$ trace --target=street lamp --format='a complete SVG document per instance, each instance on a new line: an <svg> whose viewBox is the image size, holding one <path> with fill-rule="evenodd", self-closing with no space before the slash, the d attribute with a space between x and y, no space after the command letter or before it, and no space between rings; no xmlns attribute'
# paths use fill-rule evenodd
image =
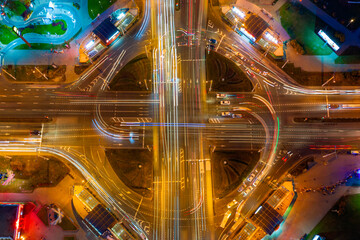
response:
<svg viewBox="0 0 360 240"><path fill-rule="evenodd" d="M353 21L354 23L354 18L353 20L352 18L346 26L347 28Z"/></svg>

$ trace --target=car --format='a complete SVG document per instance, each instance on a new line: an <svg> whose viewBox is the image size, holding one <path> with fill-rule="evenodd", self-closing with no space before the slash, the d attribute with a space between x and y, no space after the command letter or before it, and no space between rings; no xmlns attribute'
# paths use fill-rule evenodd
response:
<svg viewBox="0 0 360 240"><path fill-rule="evenodd" d="M34 131L30 131L30 135L38 135L36 136L41 135L41 131L37 130L32 130Z"/></svg>
<svg viewBox="0 0 360 240"><path fill-rule="evenodd" d="M234 198L230 203L227 204L227 208L230 208L237 204L238 204L238 200L237 202Z"/></svg>
<svg viewBox="0 0 360 240"><path fill-rule="evenodd" d="M253 184L254 187L255 185L255 187L259 184L260 180L261 179L256 179Z"/></svg>
<svg viewBox="0 0 360 240"><path fill-rule="evenodd" d="M244 191L243 192L243 196L245 196L250 193L253 188L254 187L250 186Z"/></svg>
<svg viewBox="0 0 360 240"><path fill-rule="evenodd" d="M360 154L359 150L352 150L351 149L350 154L355 155L359 155Z"/></svg>
<svg viewBox="0 0 360 240"><path fill-rule="evenodd" d="M225 94L216 94L216 98L225 98L228 96Z"/></svg>
<svg viewBox="0 0 360 240"><path fill-rule="evenodd" d="M328 104L328 108L331 109L338 109L339 107L339 105L337 104Z"/></svg>
<svg viewBox="0 0 360 240"><path fill-rule="evenodd" d="M77 9L79 10L80 9L80 5L77 3L73 3L73 6Z"/></svg>
<svg viewBox="0 0 360 240"><path fill-rule="evenodd" d="M217 40L212 38L208 40L210 41L209 42L212 44L216 44L217 42Z"/></svg>
<svg viewBox="0 0 360 240"><path fill-rule="evenodd" d="M209 46L208 44L208 49L213 50L215 49L215 46L210 44Z"/></svg>
<svg viewBox="0 0 360 240"><path fill-rule="evenodd" d="M230 101L220 101L220 104L223 105L230 105Z"/></svg>
<svg viewBox="0 0 360 240"><path fill-rule="evenodd" d="M175 0L175 10L178 11L179 11L181 7L180 4L180 0Z"/></svg>
<svg viewBox="0 0 360 240"><path fill-rule="evenodd" d="M256 77L255 74L252 73L248 67L246 70L246 73L250 76L254 77L255 78Z"/></svg>
<svg viewBox="0 0 360 240"><path fill-rule="evenodd" d="M231 116L231 113L229 112L223 112L222 111L221 116L225 117L226 116Z"/></svg>
<svg viewBox="0 0 360 240"><path fill-rule="evenodd" d="M244 185L243 183L238 189L237 191L240 192L242 192L246 187L245 183Z"/></svg>
<svg viewBox="0 0 360 240"><path fill-rule="evenodd" d="M242 118L242 114L232 114L232 118Z"/></svg>
<svg viewBox="0 0 360 240"><path fill-rule="evenodd" d="M246 179L250 182L254 179L255 175L253 172L251 175L250 173L250 176Z"/></svg>

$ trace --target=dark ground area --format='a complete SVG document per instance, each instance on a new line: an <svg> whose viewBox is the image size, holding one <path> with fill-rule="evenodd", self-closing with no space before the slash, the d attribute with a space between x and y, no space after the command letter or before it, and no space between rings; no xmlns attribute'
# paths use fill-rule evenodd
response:
<svg viewBox="0 0 360 240"><path fill-rule="evenodd" d="M150 60L145 56L147 55L143 54L138 56L125 65L115 76L111 82L109 86L111 91L152 91L152 83L151 78L152 80L151 72L152 74L152 68Z"/></svg>
<svg viewBox="0 0 360 240"><path fill-rule="evenodd" d="M16 80L4 72L3 74L9 81L16 82L34 82L38 83L51 81L54 82L64 82L66 79L65 75L66 69L66 65L56 66L56 68L51 65L46 66L44 65L39 66L27 65L7 65L2 68L16 78ZM46 79L43 75L44 74L48 79Z"/></svg>
<svg viewBox="0 0 360 240"><path fill-rule="evenodd" d="M222 198L228 193L234 190L245 178L251 171L255 166L260 157L260 153L257 151L216 151L211 155L212 163L212 169L216 169L216 171L213 171L213 181L214 185L215 197Z"/></svg>
<svg viewBox="0 0 360 240"><path fill-rule="evenodd" d="M329 240L356 240L360 239L360 231L359 227L360 221L360 194L355 195L351 195L342 197L331 209L312 231L310 233L307 237L308 240L313 239L314 235L318 234L324 237Z"/></svg>
<svg viewBox="0 0 360 240"><path fill-rule="evenodd" d="M294 38L303 49L303 54L308 55L328 55L333 52L330 47L326 45L322 39L315 33L316 17L314 14L300 4L300 3L293 1L295 2L287 2L279 9L279 13L281 17L281 23L283 27L287 32L292 40Z"/></svg>
<svg viewBox="0 0 360 240"><path fill-rule="evenodd" d="M212 80L212 86L211 84L212 91L239 92L250 92L253 87L251 82L248 78L246 74L233 62L225 57L211 50L210 53L206 55L206 71L207 85L207 89L209 89Z"/></svg>
<svg viewBox="0 0 360 240"><path fill-rule="evenodd" d="M46 160L37 156L12 156L11 159L0 157L0 172L6 172L6 168L12 170L15 175L13 182L7 185L0 188L0 192L29 192L33 190L38 187L53 187L57 185L65 176L70 170L60 161L52 157L48 157L50 160Z"/></svg>
<svg viewBox="0 0 360 240"><path fill-rule="evenodd" d="M147 150L135 149L106 149L106 155L113 169L119 178L129 187L143 196L150 197L152 194L151 190L153 182L153 167L152 160L153 156L151 152Z"/></svg>
<svg viewBox="0 0 360 240"><path fill-rule="evenodd" d="M90 67L90 64L85 64L83 65L76 65L74 68L74 72L78 75L82 74L86 69Z"/></svg>
<svg viewBox="0 0 360 240"><path fill-rule="evenodd" d="M334 18L341 24L348 28L349 30L353 31L360 27L360 19L358 18L360 10L360 4L348 3L352 1L341 0L310 0L314 3L321 9L327 13L329 15ZM350 19L354 19L354 21L350 23Z"/></svg>
<svg viewBox="0 0 360 240"><path fill-rule="evenodd" d="M310 72L304 71L299 67L295 67L293 63L287 63L282 70L295 80L300 84L306 86L320 86L333 76L335 77L333 79L325 85L327 86L360 86L360 71L340 72ZM273 61L280 68L286 63L282 60L274 60L269 57L269 59Z"/></svg>
<svg viewBox="0 0 360 240"><path fill-rule="evenodd" d="M292 176L296 177L304 172L308 170L315 164L313 156L309 156L302 160L301 163L300 163L290 170L289 172Z"/></svg>

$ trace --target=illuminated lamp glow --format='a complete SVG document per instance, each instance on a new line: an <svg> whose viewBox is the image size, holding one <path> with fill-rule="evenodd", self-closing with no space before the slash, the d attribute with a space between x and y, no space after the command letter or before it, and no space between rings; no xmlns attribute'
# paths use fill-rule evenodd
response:
<svg viewBox="0 0 360 240"><path fill-rule="evenodd" d="M277 44L278 43L277 39L268 32L266 32L265 35L265 37L269 39L271 41Z"/></svg>
<svg viewBox="0 0 360 240"><path fill-rule="evenodd" d="M262 206L260 206L255 212L254 214L256 214L261 210Z"/></svg>
<svg viewBox="0 0 360 240"><path fill-rule="evenodd" d="M246 29L242 27L241 29L240 27L240 31L251 40L254 41L256 40L254 36L249 33Z"/></svg>
<svg viewBox="0 0 360 240"><path fill-rule="evenodd" d="M319 31L318 33L319 35L330 47L336 51L339 50L340 47L334 42L330 39L330 38L324 31L320 30Z"/></svg>
<svg viewBox="0 0 360 240"><path fill-rule="evenodd" d="M121 13L116 17L117 19L118 20L122 19L125 15L124 13Z"/></svg>
<svg viewBox="0 0 360 240"><path fill-rule="evenodd" d="M315 235L313 239L311 240L320 240L320 236L319 235Z"/></svg>
<svg viewBox="0 0 360 240"><path fill-rule="evenodd" d="M245 13L239 10L238 8L234 7L232 9L234 13L236 13L240 18L244 18L245 17Z"/></svg>
<svg viewBox="0 0 360 240"><path fill-rule="evenodd" d="M360 169L358 169L354 172L358 175L360 175Z"/></svg>
<svg viewBox="0 0 360 240"><path fill-rule="evenodd" d="M18 205L18 209L16 219L17 217L15 225L15 231L14 238L15 236L14 240L15 240L19 239L20 235L19 229L20 221L20 217L22 214L22 209L23 205L19 204L21 205Z"/></svg>
<svg viewBox="0 0 360 240"><path fill-rule="evenodd" d="M92 40L86 44L85 48L87 49L91 48L94 44L94 40Z"/></svg>
<svg viewBox="0 0 360 240"><path fill-rule="evenodd" d="M109 39L110 42L119 32L120 31L116 31Z"/></svg>

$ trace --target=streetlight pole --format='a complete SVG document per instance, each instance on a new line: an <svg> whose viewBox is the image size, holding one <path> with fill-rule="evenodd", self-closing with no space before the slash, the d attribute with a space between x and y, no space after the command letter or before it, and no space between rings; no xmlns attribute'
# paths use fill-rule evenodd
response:
<svg viewBox="0 0 360 240"><path fill-rule="evenodd" d="M352 18L346 26L347 27L355 20L353 19Z"/></svg>

